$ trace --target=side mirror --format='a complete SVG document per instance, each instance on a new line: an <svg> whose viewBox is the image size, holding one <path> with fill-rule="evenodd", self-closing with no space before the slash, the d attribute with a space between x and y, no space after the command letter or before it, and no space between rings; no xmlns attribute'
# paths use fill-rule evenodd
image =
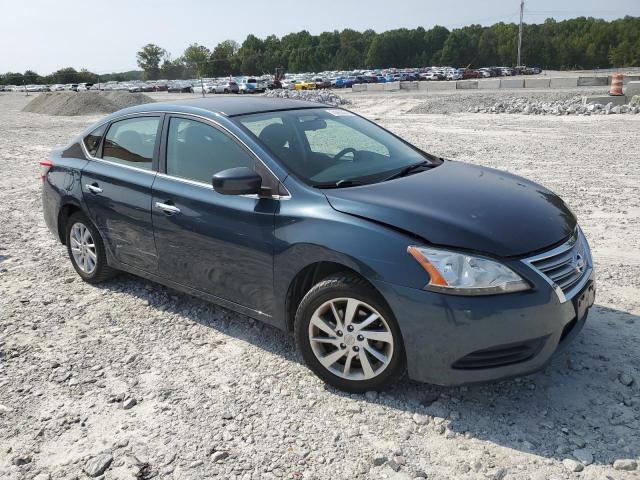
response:
<svg viewBox="0 0 640 480"><path fill-rule="evenodd" d="M235 195L258 194L261 192L261 188L262 180L261 176L254 171L246 167L236 167L216 173L212 178L212 185L214 190L220 194L229 195Z"/></svg>

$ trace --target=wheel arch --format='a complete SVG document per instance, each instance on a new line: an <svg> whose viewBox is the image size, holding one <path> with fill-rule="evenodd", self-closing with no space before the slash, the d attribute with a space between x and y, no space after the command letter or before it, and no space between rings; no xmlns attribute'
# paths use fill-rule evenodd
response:
<svg viewBox="0 0 640 480"><path fill-rule="evenodd" d="M68 219L75 213L83 210L79 203L71 199L67 199L66 203L63 203L59 210L57 220L57 231L58 237L60 241L63 245L66 244L66 228Z"/></svg>
<svg viewBox="0 0 640 480"><path fill-rule="evenodd" d="M293 331L296 312L299 304L312 287L324 279L337 273L351 274L363 280L367 285L370 288L378 294L381 301L390 308L381 292L359 271L351 266L341 262L321 260L309 264L304 267L295 274L289 283L286 293L284 305L284 313L285 327L287 331Z"/></svg>

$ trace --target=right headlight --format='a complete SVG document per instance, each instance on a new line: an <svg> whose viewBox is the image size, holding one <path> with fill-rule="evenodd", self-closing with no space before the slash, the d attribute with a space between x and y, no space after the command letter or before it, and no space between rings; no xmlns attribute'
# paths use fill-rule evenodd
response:
<svg viewBox="0 0 640 480"><path fill-rule="evenodd" d="M530 284L508 267L496 261L463 253L427 247L409 246L408 251L425 270L429 275L430 279L425 288L443 293L462 295L488 295L515 292L530 289Z"/></svg>

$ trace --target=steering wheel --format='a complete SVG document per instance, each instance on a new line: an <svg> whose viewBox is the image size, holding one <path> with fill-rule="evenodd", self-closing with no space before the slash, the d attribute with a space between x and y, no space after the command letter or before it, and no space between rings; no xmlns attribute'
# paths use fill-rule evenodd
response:
<svg viewBox="0 0 640 480"><path fill-rule="evenodd" d="M343 149L334 156L334 160L338 160L348 153L353 153L354 157L353 161L355 161L355 155L356 157L357 151L357 150L351 147L348 147Z"/></svg>

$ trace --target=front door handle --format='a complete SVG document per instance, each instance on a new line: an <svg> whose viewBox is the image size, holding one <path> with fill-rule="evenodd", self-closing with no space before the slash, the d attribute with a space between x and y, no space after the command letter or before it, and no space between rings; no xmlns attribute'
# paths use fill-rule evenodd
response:
<svg viewBox="0 0 640 480"><path fill-rule="evenodd" d="M160 202L155 202L155 207L169 214L178 214L181 212L179 208L173 205L168 204Z"/></svg>
<svg viewBox="0 0 640 480"><path fill-rule="evenodd" d="M103 190L96 185L88 184L85 185L86 190L90 192L95 194L102 193Z"/></svg>

